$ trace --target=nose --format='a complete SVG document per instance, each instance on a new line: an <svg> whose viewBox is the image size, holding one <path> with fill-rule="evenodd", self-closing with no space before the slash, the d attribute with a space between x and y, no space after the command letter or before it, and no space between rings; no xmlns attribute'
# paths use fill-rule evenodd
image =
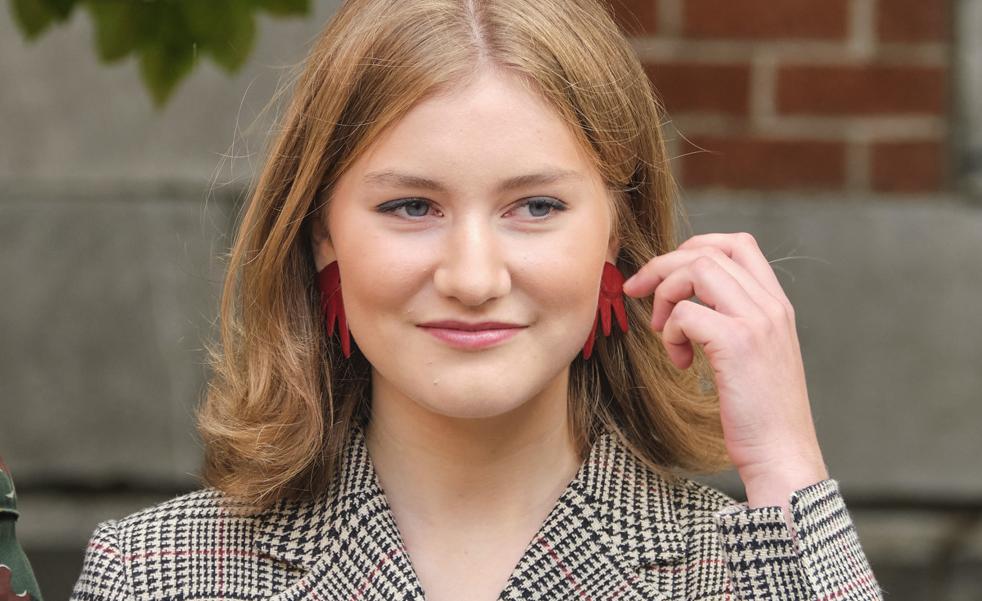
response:
<svg viewBox="0 0 982 601"><path fill-rule="evenodd" d="M440 263L434 274L434 282L437 290L441 295L458 299L462 303L469 306L478 306L490 300L506 295L510 289L510 275L492 224L479 215L469 215L462 219L450 229Z"/></svg>

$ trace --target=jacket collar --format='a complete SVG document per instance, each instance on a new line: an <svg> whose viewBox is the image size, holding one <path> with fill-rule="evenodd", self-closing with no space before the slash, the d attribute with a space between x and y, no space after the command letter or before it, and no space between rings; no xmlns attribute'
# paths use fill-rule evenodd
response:
<svg viewBox="0 0 982 601"><path fill-rule="evenodd" d="M587 457L524 552L500 598L521 599L530 582L537 581L544 561L553 562L571 574L616 573L626 574L624 582L639 581L639 575L646 568L676 564L684 559L685 542L676 517L674 487L637 458L615 432L605 431L598 436ZM291 590L299 599L316 588L325 599L341 598L341 590L356 593L371 580L372 570L383 570L397 598L424 599L368 451L362 429L353 430L339 466L339 471L328 491L308 500L283 502L259 517L257 541L261 553L296 565L308 573L293 587L275 599L287 599ZM660 598L654 590L645 590L650 599Z"/></svg>

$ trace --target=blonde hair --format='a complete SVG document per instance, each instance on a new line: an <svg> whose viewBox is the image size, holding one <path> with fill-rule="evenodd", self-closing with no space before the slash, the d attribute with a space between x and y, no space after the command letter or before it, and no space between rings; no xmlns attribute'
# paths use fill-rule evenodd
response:
<svg viewBox="0 0 982 601"><path fill-rule="evenodd" d="M258 510L282 500L317 494L328 487L352 430L369 419L371 366L359 351L344 359L337 336L327 338L316 285L309 229L340 175L388 127L424 98L468 81L480 66L502 67L517 73L556 110L592 157L610 192L620 250L617 265L628 277L652 257L676 248L676 219L684 220L660 129L662 108L637 58L604 4L590 0L347 0L327 26L308 55L238 229L229 258L221 305L221 350L210 347L212 377L198 415L198 429L206 448L202 481ZM707 473L727 467L717 396L706 357L697 349L693 366L682 372L670 363L658 335L650 331L651 299L625 298L630 332L598 337L592 359L572 362L569 386L569 411L571 431L583 456L601 429L613 430L653 469L671 478L675 469Z"/></svg>

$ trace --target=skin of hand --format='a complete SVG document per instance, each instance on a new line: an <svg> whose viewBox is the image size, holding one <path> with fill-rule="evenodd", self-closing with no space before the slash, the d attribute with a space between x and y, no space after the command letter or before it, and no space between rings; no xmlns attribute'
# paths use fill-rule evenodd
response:
<svg viewBox="0 0 982 601"><path fill-rule="evenodd" d="M753 236L746 233L712 233L690 237L675 250L653 258L623 285L624 294L639 298L654 294L651 330L659 332L670 359L679 370L691 366L694 342L702 345L712 367L720 399L720 411L726 449L746 489L748 507L782 506L788 526L793 530L789 508L791 492L828 478L812 419L793 308ZM694 295L701 303L688 300Z"/></svg>

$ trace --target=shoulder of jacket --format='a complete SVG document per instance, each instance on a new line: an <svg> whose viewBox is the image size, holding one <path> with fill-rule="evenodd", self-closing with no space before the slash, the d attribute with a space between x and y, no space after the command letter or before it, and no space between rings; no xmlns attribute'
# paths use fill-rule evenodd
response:
<svg viewBox="0 0 982 601"><path fill-rule="evenodd" d="M212 488L202 488L146 507L114 521L121 527L149 520L159 520L174 516L197 512L217 512L222 505L225 497L220 491Z"/></svg>
<svg viewBox="0 0 982 601"><path fill-rule="evenodd" d="M237 511L243 506L215 488L204 488L152 505L121 518L103 521L97 527L88 545L90 571L94 574L108 566L134 591L132 598L176 599L205 598L266 598L294 581L301 573L300 561L308 550L289 543L296 530L312 529L311 520L299 521L305 517L290 509L310 504L284 502L266 511L251 514ZM239 578L225 581L223 589L215 589L215 579L200 579L200 574L215 574L223 571Z"/></svg>
<svg viewBox="0 0 982 601"><path fill-rule="evenodd" d="M271 544L288 535L292 528L313 528L327 517L326 510L331 507L326 501L318 497L312 499L282 500L267 509L257 512L241 511L246 507L241 501L231 498L218 489L206 487L152 505L118 519L108 520L100 524L100 529L107 534L114 534L121 546L135 552L142 548L171 544L175 541L188 544L202 536L218 535L233 531L248 541L256 537Z"/></svg>
<svg viewBox="0 0 982 601"><path fill-rule="evenodd" d="M203 517L218 516L227 502L226 498L222 492L212 488L204 488L180 495L139 510L123 517L112 520L117 530L124 531L143 524L167 522L182 519L190 516Z"/></svg>

